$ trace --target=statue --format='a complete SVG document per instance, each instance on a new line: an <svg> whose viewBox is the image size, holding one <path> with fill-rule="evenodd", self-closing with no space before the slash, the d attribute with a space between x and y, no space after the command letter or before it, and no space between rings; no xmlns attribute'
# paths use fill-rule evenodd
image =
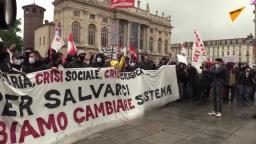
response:
<svg viewBox="0 0 256 144"><path fill-rule="evenodd" d="M165 14L163 13L165 12L162 12L162 16L163 18Z"/></svg>
<svg viewBox="0 0 256 144"><path fill-rule="evenodd" d="M158 15L158 10L156 10L156 15Z"/></svg>
<svg viewBox="0 0 256 144"><path fill-rule="evenodd" d="M171 15L169 15L169 20L171 20Z"/></svg>
<svg viewBox="0 0 256 144"><path fill-rule="evenodd" d="M140 8L140 0L138 0L137 3L138 8Z"/></svg>
<svg viewBox="0 0 256 144"><path fill-rule="evenodd" d="M147 11L150 11L149 4L150 3L147 3L146 8Z"/></svg>

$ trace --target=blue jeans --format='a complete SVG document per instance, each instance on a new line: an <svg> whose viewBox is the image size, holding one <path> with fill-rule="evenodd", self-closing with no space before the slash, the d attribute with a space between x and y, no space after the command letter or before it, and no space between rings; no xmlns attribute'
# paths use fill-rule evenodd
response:
<svg viewBox="0 0 256 144"><path fill-rule="evenodd" d="M214 112L218 113L218 112L222 113L222 93L224 89L222 88L224 87L218 86L214 86L214 88L213 86L211 90L211 94L213 97L213 106Z"/></svg>
<svg viewBox="0 0 256 144"><path fill-rule="evenodd" d="M251 91L251 87L246 85L239 85L239 92L238 99L238 103L244 105L246 100L248 102L249 102L249 98Z"/></svg>

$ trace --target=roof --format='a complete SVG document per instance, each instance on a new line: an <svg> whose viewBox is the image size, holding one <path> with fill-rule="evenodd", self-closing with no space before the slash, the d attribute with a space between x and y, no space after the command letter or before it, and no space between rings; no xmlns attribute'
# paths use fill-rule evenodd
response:
<svg viewBox="0 0 256 144"><path fill-rule="evenodd" d="M22 7L23 9L27 7L35 7L43 9L45 12L46 10L46 9L38 5L34 4L29 4L31 5L26 5Z"/></svg>
<svg viewBox="0 0 256 144"><path fill-rule="evenodd" d="M47 26L55 26L54 22L51 22L47 23L40 25L34 29L36 30L42 27Z"/></svg>

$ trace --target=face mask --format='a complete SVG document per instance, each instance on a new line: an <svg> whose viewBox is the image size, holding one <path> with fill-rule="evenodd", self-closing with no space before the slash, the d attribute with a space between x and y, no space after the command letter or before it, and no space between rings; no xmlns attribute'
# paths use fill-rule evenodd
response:
<svg viewBox="0 0 256 144"><path fill-rule="evenodd" d="M85 59L85 57L83 56L79 56L79 59L82 61L86 60Z"/></svg>
<svg viewBox="0 0 256 144"><path fill-rule="evenodd" d="M15 59L14 62L15 65L21 65L22 62L24 62L20 59Z"/></svg>
<svg viewBox="0 0 256 144"><path fill-rule="evenodd" d="M100 63L102 62L102 59L101 58L97 58L97 62Z"/></svg>
<svg viewBox="0 0 256 144"><path fill-rule="evenodd" d="M218 68L221 66L219 64L215 64L215 67Z"/></svg>
<svg viewBox="0 0 256 144"><path fill-rule="evenodd" d="M33 58L29 58L29 62L30 64L34 64L35 63L35 59Z"/></svg>
<svg viewBox="0 0 256 144"><path fill-rule="evenodd" d="M132 62L130 65L132 67L136 66L134 65L136 64Z"/></svg>

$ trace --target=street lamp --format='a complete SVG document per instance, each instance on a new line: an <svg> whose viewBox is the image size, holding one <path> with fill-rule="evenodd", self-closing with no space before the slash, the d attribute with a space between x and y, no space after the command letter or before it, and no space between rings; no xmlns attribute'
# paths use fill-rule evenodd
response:
<svg viewBox="0 0 256 144"><path fill-rule="evenodd" d="M254 46L255 44L255 40L252 34L251 34L247 36L246 40L247 46L248 44L248 48L249 50L250 46L253 46L253 52L254 50L253 54L253 58L255 54ZM250 54L248 53L248 49L246 52L246 57L249 57ZM254 62L255 64L255 59ZM249 59L249 61L250 61L250 60Z"/></svg>
<svg viewBox="0 0 256 144"><path fill-rule="evenodd" d="M7 29L14 26L16 20L16 16L17 10L16 0L0 0L0 28L5 29Z"/></svg>

